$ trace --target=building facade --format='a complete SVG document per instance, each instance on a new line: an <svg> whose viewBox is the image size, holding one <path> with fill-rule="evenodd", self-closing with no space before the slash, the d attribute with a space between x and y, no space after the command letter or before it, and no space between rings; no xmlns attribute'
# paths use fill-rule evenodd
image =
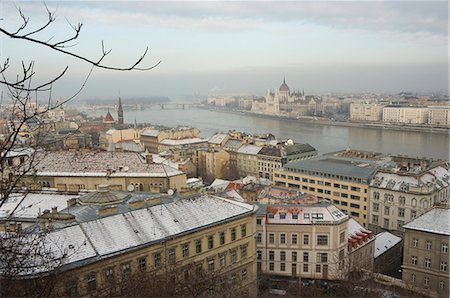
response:
<svg viewBox="0 0 450 298"><path fill-rule="evenodd" d="M428 290L435 293L440 297L448 297L450 276L449 271L449 267L450 211L448 205L437 206L405 225L403 264L402 267L402 278L405 283L411 286Z"/></svg>
<svg viewBox="0 0 450 298"><path fill-rule="evenodd" d="M260 205L256 221L256 241L257 269L260 274L331 280L338 279L343 279L347 278L348 262L347 253L348 217L329 202L317 202L313 204L303 205L298 204L292 205Z"/></svg>
<svg viewBox="0 0 450 298"><path fill-rule="evenodd" d="M385 106L378 103L368 103L358 102L354 102L350 104L350 120L355 121L381 121L383 117L383 107Z"/></svg>
<svg viewBox="0 0 450 298"><path fill-rule="evenodd" d="M428 107L429 111L429 115L428 118L429 124L436 125L450 126L450 106L430 106Z"/></svg>
<svg viewBox="0 0 450 298"><path fill-rule="evenodd" d="M428 123L428 114L429 112L427 107L417 107L401 106L392 105L383 107L383 121L386 122L393 123L416 124L424 124Z"/></svg>

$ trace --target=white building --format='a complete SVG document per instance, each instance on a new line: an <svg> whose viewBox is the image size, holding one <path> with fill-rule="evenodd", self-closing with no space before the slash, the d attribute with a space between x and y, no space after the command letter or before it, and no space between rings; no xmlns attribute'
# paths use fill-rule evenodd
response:
<svg viewBox="0 0 450 298"><path fill-rule="evenodd" d="M438 125L446 125L446 126L450 125L450 106L430 106L429 109L429 117L428 115L429 124Z"/></svg>
<svg viewBox="0 0 450 298"><path fill-rule="evenodd" d="M383 122L393 123L416 124L424 124L428 123L428 107L412 107L391 105L383 108Z"/></svg>

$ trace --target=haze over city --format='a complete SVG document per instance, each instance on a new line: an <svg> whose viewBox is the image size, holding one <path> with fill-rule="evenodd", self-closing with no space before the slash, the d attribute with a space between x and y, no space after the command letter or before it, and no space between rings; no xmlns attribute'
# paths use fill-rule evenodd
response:
<svg viewBox="0 0 450 298"><path fill-rule="evenodd" d="M304 88L307 93L322 92L404 92L448 91L448 5L447 1L427 2L392 2L202 2L81 2L61 1L47 3L50 10L56 10L57 20L45 35L55 40L73 35L70 24L84 23L80 37L71 51L96 59L101 55L101 40L112 51L105 61L110 65L125 66L131 64L142 54L147 45L150 49L143 65L150 66L161 60L161 64L153 71L126 73L95 70L80 98L123 95L130 96L200 94L206 95L212 91L262 95L267 88L277 88L284 75L291 88ZM89 66L35 45L32 50L23 42L14 42L2 36L1 41L2 57L11 57L12 65L19 66L22 59L36 61L35 70L42 80L58 74L68 64L70 73L54 86L54 95L67 96L77 90L89 71ZM29 27L45 24L47 16L43 2L6 2L0 3L1 23L6 28L15 28L21 20L16 7L20 7L30 19Z"/></svg>

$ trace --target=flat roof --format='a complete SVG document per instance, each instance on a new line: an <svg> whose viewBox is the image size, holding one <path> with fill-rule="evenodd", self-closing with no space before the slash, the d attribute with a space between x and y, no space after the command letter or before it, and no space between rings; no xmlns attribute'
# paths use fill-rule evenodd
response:
<svg viewBox="0 0 450 298"><path fill-rule="evenodd" d="M403 226L406 229L408 229L432 233L446 235L450 235L450 208L446 207L441 207L435 206L435 207Z"/></svg>

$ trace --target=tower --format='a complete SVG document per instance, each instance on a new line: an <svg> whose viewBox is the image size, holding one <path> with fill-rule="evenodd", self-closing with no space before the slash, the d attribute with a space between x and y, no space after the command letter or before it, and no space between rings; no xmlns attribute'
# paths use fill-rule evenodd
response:
<svg viewBox="0 0 450 298"><path fill-rule="evenodd" d="M123 111L121 99L119 96L118 111L118 123L119 125L123 125L124 124Z"/></svg>

